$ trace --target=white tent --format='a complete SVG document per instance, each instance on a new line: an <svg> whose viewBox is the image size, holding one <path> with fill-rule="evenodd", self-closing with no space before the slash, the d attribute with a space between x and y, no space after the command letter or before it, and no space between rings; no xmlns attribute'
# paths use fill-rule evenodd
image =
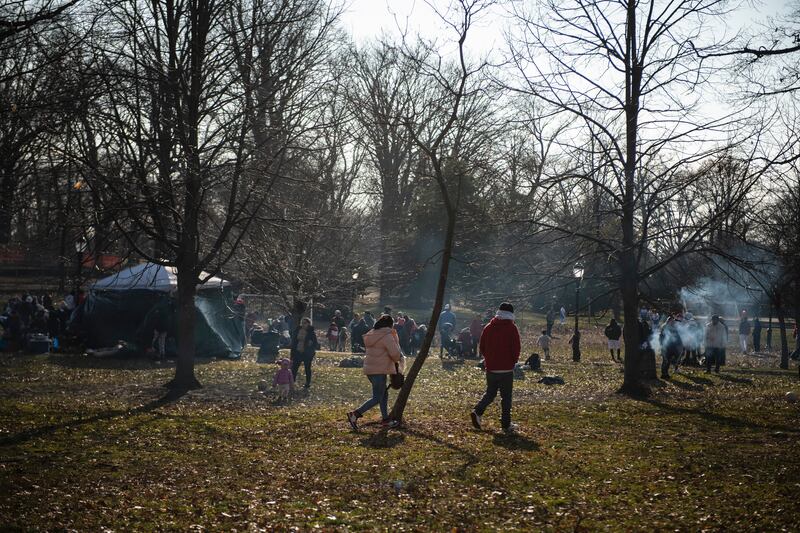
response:
<svg viewBox="0 0 800 533"><path fill-rule="evenodd" d="M177 290L177 268L149 263L145 263L124 269L117 273L99 280L92 285L92 290L133 290L138 289L171 292ZM203 285L198 285L198 289L210 289L228 286L230 283L217 277L211 277ZM201 279L209 275L203 272Z"/></svg>

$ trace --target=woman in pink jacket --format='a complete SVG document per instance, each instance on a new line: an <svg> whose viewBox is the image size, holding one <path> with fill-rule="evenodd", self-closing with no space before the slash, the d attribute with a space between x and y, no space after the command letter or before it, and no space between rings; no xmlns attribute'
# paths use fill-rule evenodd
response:
<svg viewBox="0 0 800 533"><path fill-rule="evenodd" d="M403 356L399 343L398 337L393 328L393 318L389 315L383 315L375 324L373 329L369 331L363 336L366 353L363 369L372 386L372 397L355 410L347 413L347 420L354 431L358 429L357 421L367 411L376 405L380 406L383 427L397 427L398 422L388 418L388 402L387 375L397 373L398 369L402 372Z"/></svg>

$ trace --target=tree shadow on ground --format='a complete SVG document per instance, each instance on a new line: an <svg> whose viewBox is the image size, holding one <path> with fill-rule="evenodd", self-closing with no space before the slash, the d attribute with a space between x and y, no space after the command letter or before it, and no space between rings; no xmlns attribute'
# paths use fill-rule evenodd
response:
<svg viewBox="0 0 800 533"><path fill-rule="evenodd" d="M139 356L122 355L103 357L98 357L80 354L49 354L48 363L66 368L83 369L136 370L165 369L176 367L174 359L158 362L145 355ZM209 358L195 358L194 365L201 365L210 363L215 359Z"/></svg>
<svg viewBox="0 0 800 533"><path fill-rule="evenodd" d="M493 443L498 446L514 451L522 451L531 452L538 451L540 448L539 444L535 441L519 434L513 435L507 435L503 433L496 433L493 438Z"/></svg>
<svg viewBox="0 0 800 533"><path fill-rule="evenodd" d="M723 367L723 371L729 374L751 374L769 376L786 376L789 374L794 374L791 370L771 369L749 368L739 368Z"/></svg>
<svg viewBox="0 0 800 533"><path fill-rule="evenodd" d="M80 418L30 429L19 433L0 438L0 447L14 446L39 437L49 435L63 429L72 429L97 422L109 420L118 417L129 417L152 412L159 408L175 402L187 393L186 391L176 390L169 390L165 395L138 407L128 410L107 410L86 418Z"/></svg>
<svg viewBox="0 0 800 533"><path fill-rule="evenodd" d="M800 428L771 424L762 424L734 417L708 411L698 407L686 407L667 404L656 399L652 398L642 398L637 400L646 403L660 410L676 414L697 416L707 421L731 428L738 429L779 431L789 433L800 434Z"/></svg>
<svg viewBox="0 0 800 533"><path fill-rule="evenodd" d="M689 374L683 374L686 378L699 385L713 386L714 382L710 379L705 377Z"/></svg>
<svg viewBox="0 0 800 533"><path fill-rule="evenodd" d="M676 387L686 391L695 392L699 392L704 390L705 388L702 384L696 383L688 383L680 380L676 380L674 376L667 381ZM692 379L687 376L687 378Z"/></svg>
<svg viewBox="0 0 800 533"><path fill-rule="evenodd" d="M743 378L729 375L725 374L720 374L716 376L722 380L738 384L751 385L753 384L753 380L749 378Z"/></svg>

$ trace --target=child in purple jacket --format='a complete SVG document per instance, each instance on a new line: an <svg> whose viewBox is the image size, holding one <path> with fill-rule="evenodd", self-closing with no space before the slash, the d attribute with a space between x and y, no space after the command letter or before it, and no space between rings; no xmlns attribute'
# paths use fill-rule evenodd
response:
<svg viewBox="0 0 800 533"><path fill-rule="evenodd" d="M290 367L291 363L289 359L284 358L280 360L281 368L276 373L273 380L273 388L277 388L279 392L279 399L282 401L286 400L288 401L290 397L290 392L292 391L294 382L293 375Z"/></svg>

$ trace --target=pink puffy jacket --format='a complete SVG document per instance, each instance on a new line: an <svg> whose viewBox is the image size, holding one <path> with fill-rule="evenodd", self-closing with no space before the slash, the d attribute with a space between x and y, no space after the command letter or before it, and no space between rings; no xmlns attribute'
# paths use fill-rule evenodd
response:
<svg viewBox="0 0 800 533"><path fill-rule="evenodd" d="M366 355L364 361L363 371L365 375L396 374L395 363L399 363L401 372L403 368L402 352L397 337L393 332L393 328L373 329L367 332L363 337L366 350Z"/></svg>

